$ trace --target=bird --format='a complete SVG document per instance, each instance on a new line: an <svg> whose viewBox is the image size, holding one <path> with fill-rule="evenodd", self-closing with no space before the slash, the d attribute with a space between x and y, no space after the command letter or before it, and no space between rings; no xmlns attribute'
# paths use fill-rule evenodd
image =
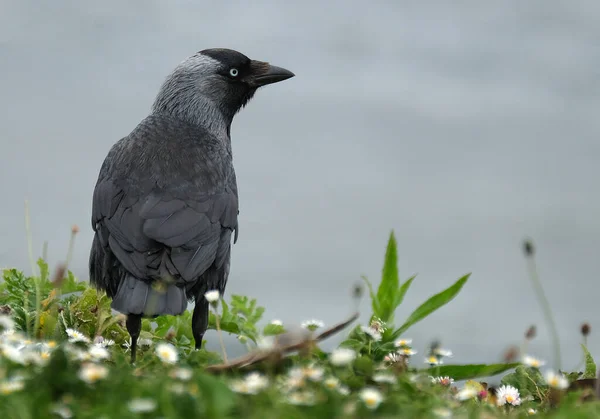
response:
<svg viewBox="0 0 600 419"><path fill-rule="evenodd" d="M125 326L130 336L131 363L135 363L137 344L143 318L155 318L162 315L181 315L187 308L188 302L193 301L192 328L196 349L200 349L209 321L209 304L204 294L215 289L223 296L229 276L232 244L237 242L239 230L238 222L239 208L237 183L233 163L231 139L231 126L234 116L251 100L258 88L295 77L291 71L263 61L254 60L235 50L224 48L203 49L184 59L164 80L147 115L129 134L113 144L101 165L92 198L91 222L94 233L89 258L90 284L110 297L112 309L126 316Z"/></svg>

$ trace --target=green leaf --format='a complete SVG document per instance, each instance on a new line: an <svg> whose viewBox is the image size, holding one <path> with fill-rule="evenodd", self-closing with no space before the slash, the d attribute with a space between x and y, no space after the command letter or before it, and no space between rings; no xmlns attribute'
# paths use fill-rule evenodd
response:
<svg viewBox="0 0 600 419"><path fill-rule="evenodd" d="M40 270L40 278L42 282L44 282L48 281L49 275L49 270L48 265L42 258L38 258L37 264Z"/></svg>
<svg viewBox="0 0 600 419"><path fill-rule="evenodd" d="M402 285L398 291L397 291L394 305L395 307L393 308L397 308L402 303L406 293L412 282L415 279L416 275L413 275L413 276L406 280Z"/></svg>
<svg viewBox="0 0 600 419"><path fill-rule="evenodd" d="M269 323L263 328L263 335L265 336L278 335L284 332L285 330L283 326L281 325Z"/></svg>
<svg viewBox="0 0 600 419"><path fill-rule="evenodd" d="M467 274L461 278L451 286L445 290L431 297L417 308L413 312L405 322L399 329L395 330L392 336L395 339L413 325L426 317L453 299L457 295L469 278L470 274Z"/></svg>
<svg viewBox="0 0 600 419"><path fill-rule="evenodd" d="M364 347L365 347L365 343L359 340L355 339L348 339L342 342L341 342L339 346L342 347L353 349L358 352L359 351Z"/></svg>
<svg viewBox="0 0 600 419"><path fill-rule="evenodd" d="M597 369L596 364L592 356L589 351L585 345L581 344L581 346L584 352L585 358L585 371L583 377L584 379L589 378L594 378L596 377Z"/></svg>
<svg viewBox="0 0 600 419"><path fill-rule="evenodd" d="M539 370L532 368L527 368L520 364L515 370L515 372L508 374L502 378L501 383L505 385L510 385L519 389L521 397L527 397L532 396L540 400L541 396L538 386L544 382L544 380Z"/></svg>
<svg viewBox="0 0 600 419"><path fill-rule="evenodd" d="M399 278L397 264L397 246L393 230L389 238L387 247L382 275L382 279L377 292L377 299L380 308L378 316L381 320L387 323L392 323L394 314L396 297L399 286Z"/></svg>
<svg viewBox="0 0 600 419"><path fill-rule="evenodd" d="M521 364L517 363L501 363L499 364L476 364L454 365L442 365L423 370L422 372L429 375L438 376L447 376L452 378L457 381L492 376L517 367Z"/></svg>

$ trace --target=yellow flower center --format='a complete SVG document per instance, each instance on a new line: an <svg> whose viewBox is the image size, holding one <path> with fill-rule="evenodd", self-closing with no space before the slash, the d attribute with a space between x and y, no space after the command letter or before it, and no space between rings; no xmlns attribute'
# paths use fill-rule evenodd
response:
<svg viewBox="0 0 600 419"><path fill-rule="evenodd" d="M370 397L365 399L365 404L369 407L374 407L377 403L377 399L373 397Z"/></svg>
<svg viewBox="0 0 600 419"><path fill-rule="evenodd" d="M514 398L513 396L509 395L507 396L506 397L506 401L511 404L513 403L515 399Z"/></svg>
<svg viewBox="0 0 600 419"><path fill-rule="evenodd" d="M47 342L48 347L53 348L57 345L55 341L51 341Z"/></svg>

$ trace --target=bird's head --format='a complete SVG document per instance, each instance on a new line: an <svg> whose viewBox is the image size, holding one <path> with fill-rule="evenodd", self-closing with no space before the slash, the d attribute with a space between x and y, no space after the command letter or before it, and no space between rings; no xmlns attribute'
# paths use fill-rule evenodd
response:
<svg viewBox="0 0 600 419"><path fill-rule="evenodd" d="M230 124L233 117L241 108L247 104L259 87L285 80L295 76L291 71L261 61L253 60L241 53L230 49L205 49L189 57L177 66L164 82L157 96L153 108L154 112L164 112L187 119L206 123L205 117L211 112L211 108L217 109Z"/></svg>

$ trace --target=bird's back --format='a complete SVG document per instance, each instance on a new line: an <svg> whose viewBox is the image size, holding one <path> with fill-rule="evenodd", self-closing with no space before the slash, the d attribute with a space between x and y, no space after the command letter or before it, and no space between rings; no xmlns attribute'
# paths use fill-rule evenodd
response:
<svg viewBox="0 0 600 419"><path fill-rule="evenodd" d="M168 116L151 115L140 123L129 135L115 144L108 154L100 171L93 198L92 225L96 233L90 256L90 272L92 284L106 291L113 299L113 308L128 314L178 314L185 310L186 299L193 298L209 289L224 289L229 269L231 233L237 229L238 200L236 183L228 137ZM155 290L160 283L164 293Z"/></svg>

